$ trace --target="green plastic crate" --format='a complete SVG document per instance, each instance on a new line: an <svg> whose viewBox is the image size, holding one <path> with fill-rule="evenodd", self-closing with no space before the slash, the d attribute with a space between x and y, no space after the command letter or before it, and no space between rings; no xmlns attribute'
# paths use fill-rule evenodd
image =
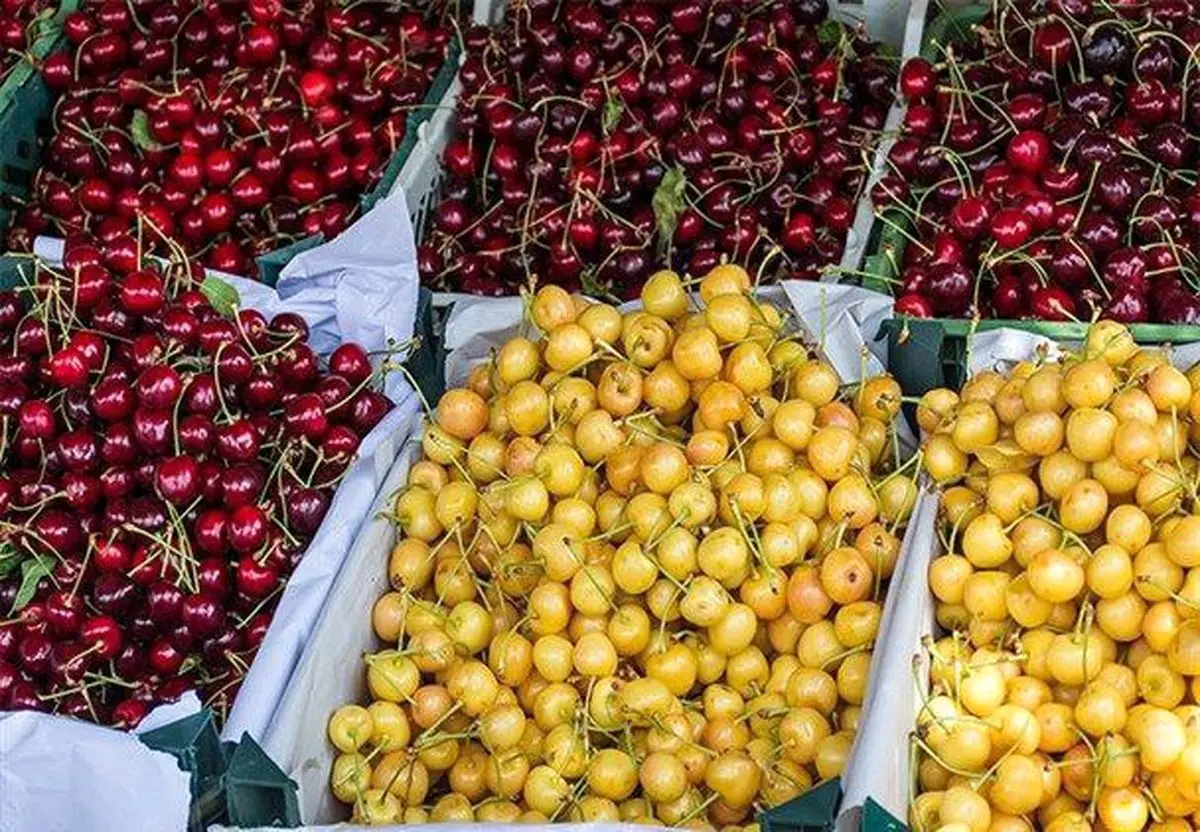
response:
<svg viewBox="0 0 1200 832"><path fill-rule="evenodd" d="M1057 341L1082 341L1089 326L1085 323L1061 323L1032 320L987 319L983 320L898 318L885 322L879 335L888 339L889 368L907 395L919 396L930 389L943 386L959 387L966 380L970 341L974 333L1001 328L1012 328L1035 333ZM912 228L902 214L894 211L885 214L885 219L876 225L864 265L863 287L890 295L908 240L906 233ZM932 62L940 58L940 45L958 42L971 37L974 26L984 19L992 7L975 4L946 10L929 22L922 39L921 55ZM1200 326L1157 324L1136 324L1129 327L1138 344L1187 343L1200 340Z"/></svg>
<svg viewBox="0 0 1200 832"><path fill-rule="evenodd" d="M298 788L249 735L245 733L230 757L228 767L223 777L224 793L224 822L234 826L246 828L259 826L296 827L301 823L297 795Z"/></svg>
<svg viewBox="0 0 1200 832"><path fill-rule="evenodd" d="M1086 336L1089 324L1083 323L1059 323L1030 320L999 320L925 319L900 317L883 322L879 337L888 339L889 368L906 395L919 396L931 389L939 387L959 388L966 380L972 338L976 333L1005 328L1029 332L1060 342L1082 342ZM1128 327L1134 339L1139 344L1181 344L1200 341L1200 326L1156 324L1136 324Z"/></svg>
<svg viewBox="0 0 1200 832"><path fill-rule="evenodd" d="M53 95L42 79L40 71L28 61L22 59L0 81L0 230L9 227L15 202L27 198L34 176L40 163L40 138L48 133L54 100ZM47 20L29 52L37 63L66 44L61 25L68 14L77 9L81 0L63 0L55 14Z"/></svg>
<svg viewBox="0 0 1200 832"><path fill-rule="evenodd" d="M221 742L212 712L205 709L197 713L157 729L139 735L139 739L150 748L168 753L175 757L180 768L191 775L190 789L192 800L189 812L189 832L203 832L209 823L221 816L223 812L224 785L222 778L227 768L232 748Z"/></svg>
<svg viewBox="0 0 1200 832"><path fill-rule="evenodd" d="M779 806L760 812L757 818L762 832L833 832L842 796L840 779L834 778Z"/></svg>
<svg viewBox="0 0 1200 832"><path fill-rule="evenodd" d="M418 306L413 335L420 340L419 346L406 363L406 367L426 401L432 404L437 402L445 390L446 382L444 373L445 361L445 352L443 339L439 336L434 320L433 293L422 286L419 291Z"/></svg>
<svg viewBox="0 0 1200 832"><path fill-rule="evenodd" d="M444 63L434 78L421 106L411 112L407 121L404 138L384 169L380 181L359 200L359 215L364 214L389 193L418 140L420 127L429 119L457 74L461 47L457 37L451 40ZM298 254L324 243L324 236L319 234L299 240L281 248L266 253L256 258L260 281L269 285L275 285L284 267Z"/></svg>
<svg viewBox="0 0 1200 832"><path fill-rule="evenodd" d="M175 757L181 769L190 773L192 801L189 816L189 832L202 832L214 823L225 823L237 826L298 826L300 821L296 786L247 733L237 744L221 741L212 712L207 709L157 729L139 735L139 739L150 748L168 753Z"/></svg>

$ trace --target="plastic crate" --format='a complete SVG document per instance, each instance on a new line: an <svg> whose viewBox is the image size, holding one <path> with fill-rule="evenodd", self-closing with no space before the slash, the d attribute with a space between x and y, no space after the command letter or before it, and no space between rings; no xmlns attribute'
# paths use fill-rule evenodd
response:
<svg viewBox="0 0 1200 832"><path fill-rule="evenodd" d="M971 347L971 336L976 332L1005 328L1029 331L1057 341L1081 341L1086 333L1087 323L1062 323L1031 320L986 319L982 320L900 318L886 323L883 331L888 339L889 365L907 395L919 395L935 387L961 385L966 379L966 369ZM924 20L928 6L924 0L918 0L912 7L906 52L934 61L938 59L941 45L961 41L971 36L972 28L990 12L991 6L975 3L949 8L925 24ZM866 288L889 294L908 240L905 234L907 223L898 212L892 212L887 221L878 223L872 231L868 254L864 260L861 281ZM1136 341L1144 344L1189 342L1200 340L1200 326L1157 324L1134 324L1130 329ZM891 140L881 145L876 162L876 174L882 171ZM905 108L902 104L894 108L894 113L903 119Z"/></svg>
<svg viewBox="0 0 1200 832"><path fill-rule="evenodd" d="M462 89L457 79L448 89L435 115L421 127L419 140L395 185L405 188L416 239L421 241L426 215L437 204L442 176L440 165L441 155L454 133L453 112ZM862 0L858 2L832 0L829 4L831 18L847 24L862 24L872 39L890 46L903 58L917 53L928 0ZM864 195L858 202L854 221L847 233L845 246L838 270L831 271L824 280L837 281L839 272L860 270L870 240L874 223L874 214L868 198L869 190L864 190ZM507 0L476 0L474 18L476 24L494 26L503 22ZM904 110L894 105L885 123L884 136L894 134ZM879 168L884 157L877 157L874 167Z"/></svg>
<svg viewBox="0 0 1200 832"><path fill-rule="evenodd" d="M1088 328L1088 323L1060 323L1030 320L983 320L896 318L884 323L879 336L888 338L889 367L906 395L918 396L936 387L960 387L967 379L972 337L978 332L1000 329L1016 329L1034 333L1059 342L1083 342ZM1137 344L1180 344L1200 341L1200 326L1157 324L1136 324L1128 326Z"/></svg>
<svg viewBox="0 0 1200 832"><path fill-rule="evenodd" d="M833 832L842 795L839 780L834 778L779 806L760 812L757 817L762 832Z"/></svg>
<svg viewBox="0 0 1200 832"><path fill-rule="evenodd" d="M462 52L461 45L456 37L451 42L445 61L433 80L421 106L413 110L408 119L404 138L384 169L380 181L359 199L359 214L367 212L381 199L391 193L397 185L402 173L419 142L423 126L439 112L448 88L457 82L457 75ZM284 267L298 254L320 245L325 239L319 234L301 239L257 257L260 281L268 285L275 285Z"/></svg>
<svg viewBox="0 0 1200 832"><path fill-rule="evenodd" d="M20 60L0 81L0 230L9 227L14 202L27 197L40 161L40 138L48 133L54 100L53 95L42 79L40 71L28 61ZM38 62L63 46L62 23L66 16L77 8L80 0L64 0L55 15L47 21L42 31L29 50L33 59Z"/></svg>

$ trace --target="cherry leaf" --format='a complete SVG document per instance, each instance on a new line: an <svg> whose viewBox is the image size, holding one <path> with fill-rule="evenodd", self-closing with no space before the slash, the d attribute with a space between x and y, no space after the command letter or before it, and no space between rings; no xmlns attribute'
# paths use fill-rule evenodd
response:
<svg viewBox="0 0 1200 832"><path fill-rule="evenodd" d="M163 149L150 135L147 114L140 109L135 111L132 117L130 127L130 133L136 147L142 150L156 151Z"/></svg>
<svg viewBox="0 0 1200 832"><path fill-rule="evenodd" d="M660 254L669 250L680 216L686 208L684 196L687 183L686 176L681 166L676 165L668 170L664 175L652 198L652 206L659 238L658 243Z"/></svg>
<svg viewBox="0 0 1200 832"><path fill-rule="evenodd" d="M53 571L53 560L39 555L35 555L23 561L21 565L22 579L13 603L12 612L19 611L32 601L37 589L38 582L44 577L49 577Z"/></svg>
<svg viewBox="0 0 1200 832"><path fill-rule="evenodd" d="M218 313L225 317L232 317L238 308L240 301L240 296L236 288L227 282L210 275L204 279L199 289Z"/></svg>

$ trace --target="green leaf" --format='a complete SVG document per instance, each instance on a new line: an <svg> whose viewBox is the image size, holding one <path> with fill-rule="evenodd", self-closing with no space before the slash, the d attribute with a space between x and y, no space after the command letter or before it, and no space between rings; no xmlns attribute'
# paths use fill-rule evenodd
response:
<svg viewBox="0 0 1200 832"><path fill-rule="evenodd" d="M147 113L139 109L135 111L132 117L130 128L131 135L135 144L140 150L156 151L163 148L150 136Z"/></svg>
<svg viewBox="0 0 1200 832"><path fill-rule="evenodd" d="M36 592L38 582L44 577L50 576L53 571L53 559L36 555L22 562L21 566L22 580L13 604L12 612L19 611L32 600Z"/></svg>
<svg viewBox="0 0 1200 832"><path fill-rule="evenodd" d="M0 543L0 578L5 577L15 571L21 564L24 558L23 554L16 549L10 541L4 541Z"/></svg>
<svg viewBox="0 0 1200 832"><path fill-rule="evenodd" d="M669 248L680 216L687 207L684 196L687 183L686 176L681 166L676 165L666 172L652 198L652 206L659 238L658 242L660 254L666 252Z"/></svg>
<svg viewBox="0 0 1200 832"><path fill-rule="evenodd" d="M616 95L610 95L606 100L602 117L602 130L606 135L616 128L624 111L624 104L620 97Z"/></svg>
<svg viewBox="0 0 1200 832"><path fill-rule="evenodd" d="M844 28L838 21L831 19L827 19L818 27L817 34L817 39L822 45L829 46L836 44L842 39Z"/></svg>
<svg viewBox="0 0 1200 832"><path fill-rule="evenodd" d="M878 57L890 60L899 60L901 56L899 50L891 44L882 42L877 44L875 52Z"/></svg>
<svg viewBox="0 0 1200 832"><path fill-rule="evenodd" d="M225 281L210 275L206 276L199 289L218 313L226 317L232 317L240 303L240 297L236 288Z"/></svg>

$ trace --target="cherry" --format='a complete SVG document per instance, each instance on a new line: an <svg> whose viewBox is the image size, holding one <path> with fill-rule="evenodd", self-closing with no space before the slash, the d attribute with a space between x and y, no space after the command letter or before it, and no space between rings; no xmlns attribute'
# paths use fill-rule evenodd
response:
<svg viewBox="0 0 1200 832"><path fill-rule="evenodd" d="M157 464L155 472L155 484L157 493L166 501L178 507L186 506L198 497L200 489L199 466L193 457L186 455L179 455L165 459Z"/></svg>
<svg viewBox="0 0 1200 832"><path fill-rule="evenodd" d="M289 434L307 439L314 443L319 442L326 432L329 426L324 403L317 393L305 393L296 396L285 404L284 425Z"/></svg>
<svg viewBox="0 0 1200 832"><path fill-rule="evenodd" d="M219 603L210 596L201 594L188 595L183 601L181 608L181 620L184 626L190 629L194 636L202 639L218 631L224 620L224 611Z"/></svg>
<svg viewBox="0 0 1200 832"><path fill-rule="evenodd" d="M246 419L240 419L218 429L216 443L218 453L229 462L250 462L257 458L261 442L258 432L250 421Z"/></svg>
<svg viewBox="0 0 1200 832"><path fill-rule="evenodd" d="M156 365L150 367L140 374L135 385L137 396L140 404L145 408L164 409L172 408L182 393L183 383L177 371L167 365Z"/></svg>
<svg viewBox="0 0 1200 832"><path fill-rule="evenodd" d="M206 557L196 566L196 582L200 592L213 598L224 598L229 592L229 565L225 558L217 557Z"/></svg>
<svg viewBox="0 0 1200 832"><path fill-rule="evenodd" d="M229 509L250 503L257 499L265 484L265 475L258 465L241 464L226 469L221 477L223 500L225 507Z"/></svg>
<svg viewBox="0 0 1200 832"><path fill-rule="evenodd" d="M131 314L146 315L154 313L163 307L165 300L163 281L159 275L149 270L140 270L128 274L121 283L120 298L122 308Z"/></svg>
<svg viewBox="0 0 1200 832"><path fill-rule="evenodd" d="M1007 162L1015 170L1030 175L1036 175L1046 166L1050 155L1050 142L1045 133L1038 130L1023 130L1015 135L1010 141L1006 149L1005 156Z"/></svg>
<svg viewBox="0 0 1200 832"><path fill-rule="evenodd" d="M329 368L330 372L345 379L353 386L358 386L366 382L371 376L373 372L368 356L363 348L356 344L349 343L339 346L331 355L329 361Z"/></svg>
<svg viewBox="0 0 1200 832"><path fill-rule="evenodd" d="M372 390L364 390L355 396L350 405L351 410L349 422L351 427L361 435L368 433L387 413L392 407L392 402L384 395Z"/></svg>
<svg viewBox="0 0 1200 832"><path fill-rule="evenodd" d="M171 640L165 637L159 637L151 646L147 654L148 665L158 674L167 675L178 672L185 658L184 652L177 648Z"/></svg>
<svg viewBox="0 0 1200 832"><path fill-rule="evenodd" d="M325 516L329 506L329 498L325 492L312 488L298 488L290 496L287 503L287 514L295 529L302 534L315 534Z"/></svg>
<svg viewBox="0 0 1200 832"><path fill-rule="evenodd" d="M150 706L144 702L133 698L124 700L114 705L112 713L112 726L121 730L133 730L142 722L149 712Z"/></svg>
<svg viewBox="0 0 1200 832"><path fill-rule="evenodd" d="M1050 285L1035 290L1032 294L1030 300L1030 308L1032 313L1041 320L1054 321L1066 321L1074 318L1074 303L1070 295L1061 287Z"/></svg>
<svg viewBox="0 0 1200 832"><path fill-rule="evenodd" d="M242 505L232 510L229 515L226 530L230 546L236 551L243 554L257 551L265 543L267 536L267 518L260 508L253 505Z"/></svg>
<svg viewBox="0 0 1200 832"><path fill-rule="evenodd" d="M37 633L32 633L23 637L17 645L17 657L24 672L33 677L39 677L47 675L50 671L53 648L53 643L47 636Z"/></svg>
<svg viewBox="0 0 1200 832"><path fill-rule="evenodd" d="M979 237L987 227L990 220L991 209L986 201L979 197L965 197L957 202L951 211L949 222L954 232L960 239L969 241Z"/></svg>
<svg viewBox="0 0 1200 832"><path fill-rule="evenodd" d="M66 638L76 635L83 621L84 607L82 598L74 594L63 591L57 591L48 596L44 605L46 618L50 631L55 635L61 638Z"/></svg>
<svg viewBox="0 0 1200 832"><path fill-rule="evenodd" d="M128 546L120 540L107 540L100 539L92 541L93 549L92 558L98 569L110 572L125 572L129 567L132 561L132 555Z"/></svg>
<svg viewBox="0 0 1200 832"><path fill-rule="evenodd" d="M936 88L937 78L932 66L922 58L911 58L902 66L899 78L899 91L909 103L922 101L930 97Z"/></svg>
<svg viewBox="0 0 1200 832"><path fill-rule="evenodd" d="M29 400L22 404L18 411L18 425L21 432L31 438L44 440L52 438L56 432L56 424L53 410L47 402L40 400Z"/></svg>
<svg viewBox="0 0 1200 832"><path fill-rule="evenodd" d="M202 512L196 517L193 526L193 539L197 549L202 553L211 554L222 554L227 544L226 533L227 517L224 511L217 509L210 509Z"/></svg>
<svg viewBox="0 0 1200 832"><path fill-rule="evenodd" d="M253 598L263 598L277 585L279 578L278 571L260 562L252 556L246 555L238 561L236 572L236 583L238 590Z"/></svg>
<svg viewBox="0 0 1200 832"><path fill-rule="evenodd" d="M974 278L961 263L934 263L930 268L929 292L934 311L941 315L961 316L970 301L974 285Z"/></svg>
<svg viewBox="0 0 1200 832"><path fill-rule="evenodd" d="M95 648L94 657L99 661L104 661L116 657L122 647L123 641L123 634L121 628L113 618L101 615L88 618L79 629L79 639L86 647Z"/></svg>
<svg viewBox="0 0 1200 832"><path fill-rule="evenodd" d="M1024 245L1029 238L1033 230L1032 224L1025 213L1015 208L1005 208L996 213L991 222L991 235L1001 247L1009 249L1017 249Z"/></svg>

